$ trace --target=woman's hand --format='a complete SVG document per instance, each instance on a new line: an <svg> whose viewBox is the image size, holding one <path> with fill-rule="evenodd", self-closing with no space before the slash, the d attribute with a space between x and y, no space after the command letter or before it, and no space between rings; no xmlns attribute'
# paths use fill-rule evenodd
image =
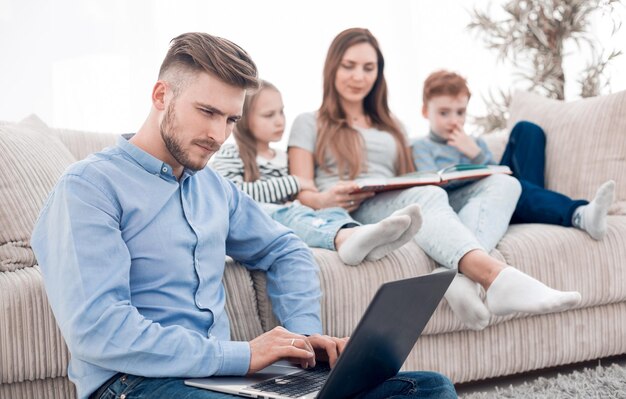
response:
<svg viewBox="0 0 626 399"><path fill-rule="evenodd" d="M358 189L358 185L353 181L341 181L332 186L328 191L321 193L322 201L320 208L341 207L345 209L349 212L353 212L354 210L358 209L363 201L375 195L373 192L359 193L352 193Z"/></svg>
<svg viewBox="0 0 626 399"><path fill-rule="evenodd" d="M299 184L300 188L300 191L310 191L317 192L319 191L316 186L313 180L299 176L294 176L297 180Z"/></svg>

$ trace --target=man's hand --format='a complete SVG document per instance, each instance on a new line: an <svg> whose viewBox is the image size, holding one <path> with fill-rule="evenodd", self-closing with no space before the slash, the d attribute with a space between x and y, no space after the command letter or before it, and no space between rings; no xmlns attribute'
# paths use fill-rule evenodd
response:
<svg viewBox="0 0 626 399"><path fill-rule="evenodd" d="M459 150L463 154L469 158L473 159L480 154L481 150L472 137L466 134L462 128L463 127L458 127L453 130L448 138L447 144Z"/></svg>
<svg viewBox="0 0 626 399"><path fill-rule="evenodd" d="M250 341L251 359L248 374L252 374L260 370L281 359L287 359L295 363L299 363L301 367L306 368L315 365L314 350L306 336L292 333L282 327L277 327L265 333Z"/></svg>
<svg viewBox="0 0 626 399"><path fill-rule="evenodd" d="M316 359L321 361L328 362L331 368L336 364L337 359L344 349L349 339L348 337L340 338L332 337L325 335L314 334L306 338L314 350Z"/></svg>

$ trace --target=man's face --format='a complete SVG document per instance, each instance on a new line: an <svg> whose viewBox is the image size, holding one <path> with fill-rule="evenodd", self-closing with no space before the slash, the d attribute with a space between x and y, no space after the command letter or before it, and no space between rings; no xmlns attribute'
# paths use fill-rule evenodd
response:
<svg viewBox="0 0 626 399"><path fill-rule="evenodd" d="M459 129L462 130L466 119L466 110L469 98L466 94L461 94L457 96L450 96L444 95L431 98L422 110L423 116L429 120L431 130L440 137L447 140L452 132Z"/></svg>
<svg viewBox="0 0 626 399"><path fill-rule="evenodd" d="M165 110L161 119L160 126L161 136L172 158L169 162L173 168L180 166L193 170L200 170L204 168L211 157L231 134L236 122L240 119L245 95L244 89L228 85L217 78L207 73L198 73L190 77L191 81L183 86L175 99L171 91L166 95Z"/></svg>

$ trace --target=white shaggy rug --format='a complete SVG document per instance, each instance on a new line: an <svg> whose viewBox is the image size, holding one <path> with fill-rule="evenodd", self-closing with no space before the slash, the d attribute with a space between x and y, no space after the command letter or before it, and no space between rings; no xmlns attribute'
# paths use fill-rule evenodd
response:
<svg viewBox="0 0 626 399"><path fill-rule="evenodd" d="M626 399L626 369L615 363L606 367L600 366L593 368L586 368L581 371L574 371L566 375L559 374L555 377L548 378L540 377L535 380L506 388L495 387L496 392L486 393L473 393L461 396L462 399L502 399L510 398L555 399Z"/></svg>

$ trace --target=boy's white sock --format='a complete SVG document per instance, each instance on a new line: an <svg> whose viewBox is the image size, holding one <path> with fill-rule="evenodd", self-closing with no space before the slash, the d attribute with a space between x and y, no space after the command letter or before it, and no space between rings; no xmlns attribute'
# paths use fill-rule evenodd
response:
<svg viewBox="0 0 626 399"><path fill-rule="evenodd" d="M397 216L390 216L375 224L364 225L352 228L353 232L340 247L337 252L340 258L345 264L352 265L357 265L362 262L367 255L375 248L388 243L396 241L407 229L412 221L408 215L399 215Z"/></svg>
<svg viewBox="0 0 626 399"><path fill-rule="evenodd" d="M422 220L421 211L419 205L413 204L394 212L390 217L406 215L409 216L411 221L409 227L396 240L389 243L381 245L373 249L365 258L367 261L377 261L396 249L401 247L413 238L419 230L422 224Z"/></svg>
<svg viewBox="0 0 626 399"><path fill-rule="evenodd" d="M473 330L481 330L487 327L491 316L489 311L482 301L480 295L480 285L462 274L458 273L453 280L444 296L455 315L462 321L464 325ZM436 273L450 269L444 267L439 267L432 272Z"/></svg>
<svg viewBox="0 0 626 399"><path fill-rule="evenodd" d="M572 224L576 227L586 231L590 236L596 240L600 240L605 236L607 228L607 216L608 210L614 199L615 185L615 181L609 180L601 185L598 189L595 198L587 205L578 207L574 213L572 220Z"/></svg>
<svg viewBox="0 0 626 399"><path fill-rule="evenodd" d="M580 293L573 291L566 292L553 289L539 281L509 265L500 272L486 292L486 305L493 315L505 315L516 312L521 312L537 314L556 312L568 309L578 305L581 301Z"/></svg>

